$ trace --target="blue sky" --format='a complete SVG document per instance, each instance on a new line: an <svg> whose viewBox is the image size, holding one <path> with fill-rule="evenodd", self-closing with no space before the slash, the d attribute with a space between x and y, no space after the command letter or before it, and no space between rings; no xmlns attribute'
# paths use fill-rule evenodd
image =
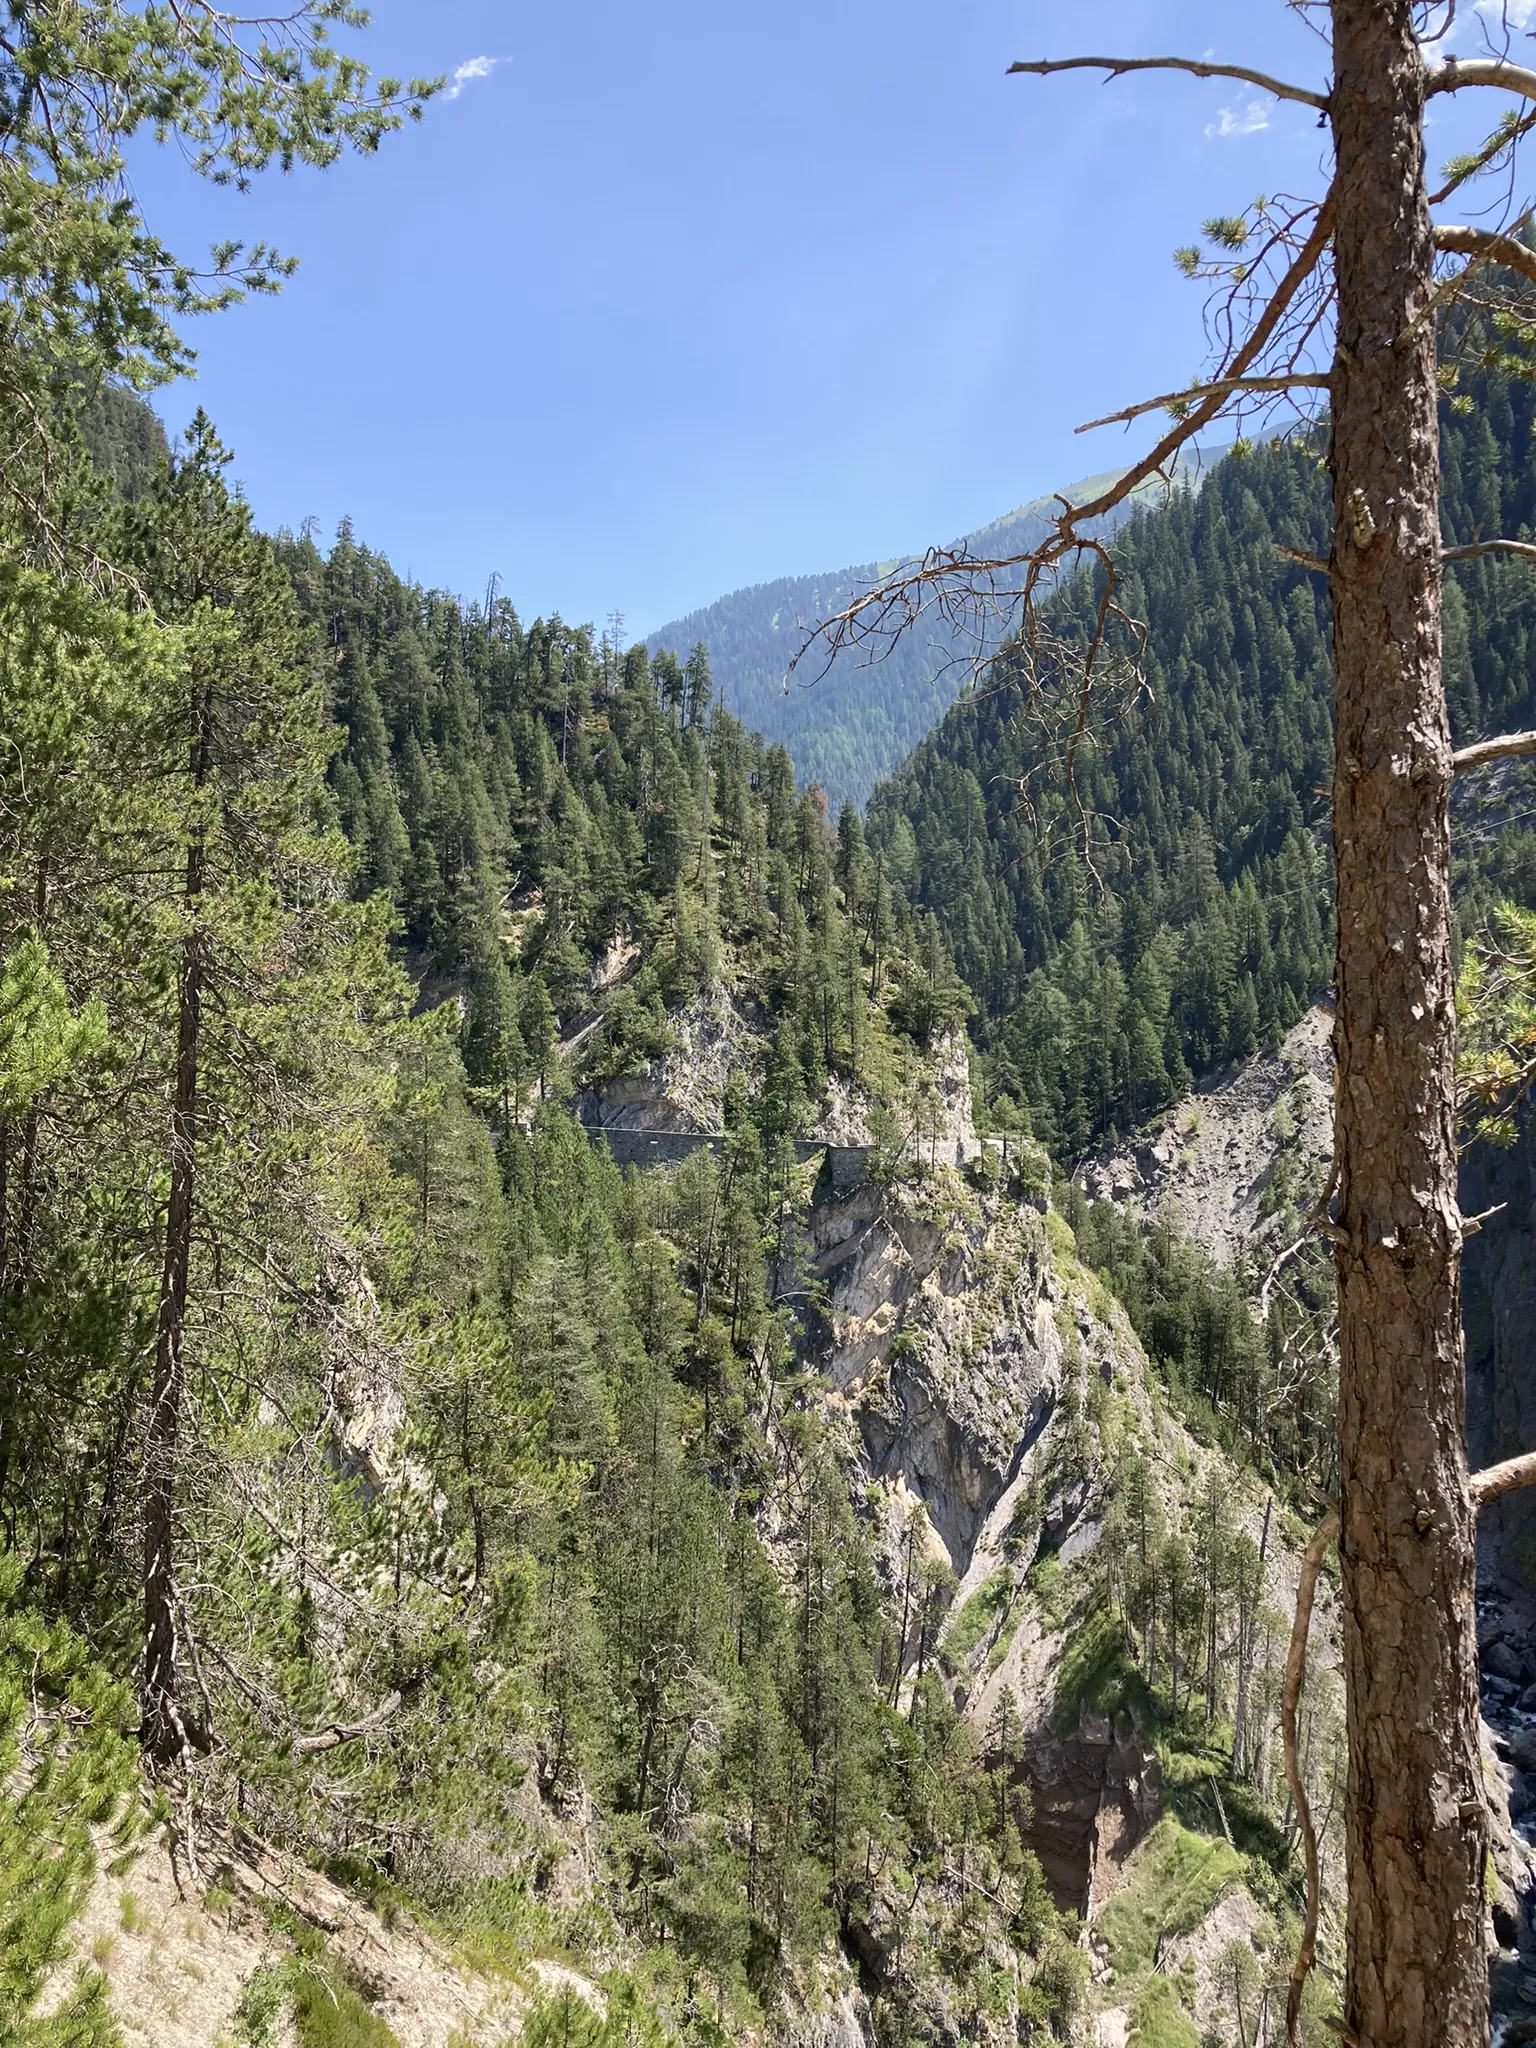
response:
<svg viewBox="0 0 1536 2048"><path fill-rule="evenodd" d="M379 0L362 48L380 70L464 74L458 90L371 160L265 181L244 198L197 188L171 163L142 162L137 185L157 227L192 251L227 233L273 240L302 263L281 297L194 324L200 375L157 401L172 423L203 402L236 452L236 470L264 525L353 518L359 536L423 581L474 594L495 570L522 612L599 620L618 609L635 635L747 582L894 554L953 537L1056 485L1131 457L1148 433L1073 435L1077 422L1186 381L1202 364L1201 290L1180 280L1169 255L1209 214L1236 211L1260 193L1315 191L1325 139L1309 112L1221 82L1005 78L1010 59L1094 50L1211 55L1322 83L1325 50L1281 0L1102 0L1091 9L1000 0L784 0L760 9L721 0L434 0ZM1442 155L1461 139L1445 120L1430 140Z"/></svg>

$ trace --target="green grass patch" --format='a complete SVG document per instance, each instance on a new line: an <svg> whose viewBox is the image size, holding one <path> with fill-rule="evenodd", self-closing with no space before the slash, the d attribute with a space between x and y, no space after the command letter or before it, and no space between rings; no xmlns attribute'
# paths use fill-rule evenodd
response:
<svg viewBox="0 0 1536 2048"><path fill-rule="evenodd" d="M236 2039L243 2048L274 2048L282 2035L290 2004L289 1990L290 1964L265 1963L258 1966L244 1982L232 2017Z"/></svg>
<svg viewBox="0 0 1536 2048"><path fill-rule="evenodd" d="M300 1968L293 1972L291 1991L295 2026L302 2048L401 2048L396 2035L343 1976L333 1970Z"/></svg>
<svg viewBox="0 0 1536 2048"><path fill-rule="evenodd" d="M1076 1236L1067 1220L1053 1207L1046 1212L1045 1223L1047 1237L1051 1251L1058 1261L1064 1258L1075 1259L1077 1246Z"/></svg>
<svg viewBox="0 0 1536 2048"><path fill-rule="evenodd" d="M1181 1821L1199 1833L1218 1828L1223 1810L1238 1851L1269 1866L1279 1877L1288 1878L1293 1867L1282 1831L1253 1788L1229 1775L1229 1742L1213 1744L1208 1736L1197 1736L1165 1719L1159 1742L1164 1800ZM1261 1881L1251 1868L1247 1876L1250 1891Z"/></svg>
<svg viewBox="0 0 1536 2048"><path fill-rule="evenodd" d="M299 2048L401 2048L397 2036L371 2007L361 1986L345 1966L328 1955L323 1934L284 1904L269 1901L264 1912L270 1926L292 1943L293 1953L284 1960L259 1967L246 1982L234 2015L238 2038L246 2048L266 2048L280 2036L282 2015L290 2012Z"/></svg>
<svg viewBox="0 0 1536 2048"><path fill-rule="evenodd" d="M1055 1722L1063 1734L1077 1728L1084 1707L1094 1713L1111 1715L1145 1699L1145 1684L1126 1649L1123 1633L1107 1602L1100 1598L1090 1607L1080 1627L1070 1636L1059 1664L1055 1700Z"/></svg>
<svg viewBox="0 0 1536 2048"><path fill-rule="evenodd" d="M1038 1557L1029 1574L1028 1585L1038 1604L1045 1627L1053 1631L1062 1628L1075 1605L1076 1590L1056 1551L1045 1551Z"/></svg>
<svg viewBox="0 0 1536 2048"><path fill-rule="evenodd" d="M1117 1302L1107 1278L1092 1270L1085 1268L1083 1274L1086 1299L1090 1311L1099 1322L1107 1327L1112 1326Z"/></svg>
<svg viewBox="0 0 1536 2048"><path fill-rule="evenodd" d="M988 1654L986 1662L986 1674L991 1675L1000 1668L1011 1648L1025 1614L1025 1603L1017 1599L1008 1611Z"/></svg>
<svg viewBox="0 0 1536 2048"><path fill-rule="evenodd" d="M1149 1981L1137 1998L1133 2010L1129 2038L1130 2048L1200 2048L1200 2036L1192 2020L1182 2004L1174 1984L1168 1977L1156 1976Z"/></svg>
<svg viewBox="0 0 1536 2048"><path fill-rule="evenodd" d="M963 1668L981 1642L1006 1610L1013 1598L1014 1584L1012 1574L1007 1566L995 1570L969 1597L960 1609L946 1632L942 1648L946 1659L956 1671Z"/></svg>
<svg viewBox="0 0 1536 2048"><path fill-rule="evenodd" d="M1153 1967L1161 1940L1188 1933L1200 1924L1224 1892L1243 1879L1243 1859L1222 1839L1212 1839L1194 1833L1169 1814L1160 1820L1136 1855L1130 1883L1106 1907L1098 1926L1118 1977L1135 1977Z"/></svg>

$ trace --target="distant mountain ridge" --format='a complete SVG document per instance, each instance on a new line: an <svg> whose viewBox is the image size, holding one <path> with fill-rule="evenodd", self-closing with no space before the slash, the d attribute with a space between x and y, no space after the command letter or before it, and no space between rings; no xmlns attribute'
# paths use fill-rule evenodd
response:
<svg viewBox="0 0 1536 2048"><path fill-rule="evenodd" d="M899 566L899 558L822 574L782 578L737 590L647 636L649 650L686 649L701 640L709 650L718 695L746 725L788 748L800 784L821 783L835 812L846 799L862 808L877 783L894 772L937 724L966 684L974 648L960 645L940 619L905 633L878 661L844 654L826 670L814 655L785 691L785 673L808 628L848 604L862 587ZM1055 520L1057 497L1035 499L966 536L961 544L992 557L1022 554L1040 543ZM1124 472L1116 468L1071 484L1060 494L1079 505L1102 493ZM1108 532L1166 487L1153 481L1101 524ZM1217 457L1213 451L1183 477L1194 482Z"/></svg>

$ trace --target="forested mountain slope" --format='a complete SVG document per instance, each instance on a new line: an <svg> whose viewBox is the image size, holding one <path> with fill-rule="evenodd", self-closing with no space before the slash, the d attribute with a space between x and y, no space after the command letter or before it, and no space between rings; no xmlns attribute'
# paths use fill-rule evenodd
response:
<svg viewBox="0 0 1536 2048"><path fill-rule="evenodd" d="M979 1006L976 1026L994 1092L1028 1112L1038 1136L1069 1156L1106 1131L1133 1126L1199 1073L1277 1039L1324 989L1331 975L1325 815L1331 766L1331 680L1326 582L1278 551L1326 552L1326 480L1315 449L1274 443L1226 456L1200 491L1138 514L1117 543L1126 611L1147 621L1146 696L1128 707L1107 692L1068 782L1060 717L1036 716L1016 661L1001 660L989 688L961 701L870 804L869 830L885 873L916 908L932 914ZM1488 558L1451 569L1446 594L1446 686L1458 736L1530 724L1536 714L1536 570L1517 560ZM1452 542L1536 528L1536 396L1530 384L1479 368L1442 410L1445 533ZM1506 803L1507 828L1478 842L1477 872L1525 888L1533 840ZM1050 623L1069 640L1083 640L1090 594L1081 582L1052 599ZM1469 871L1463 874L1463 914L1487 894Z"/></svg>
<svg viewBox="0 0 1536 2048"><path fill-rule="evenodd" d="M574 1954L600 2007L559 1986L529 2039L706 2042L853 2024L902 2041L917 2011L1063 2027L1082 1990L1072 1948L1022 1828L1014 1756L988 1764L931 1659L946 1579L893 1581L892 1546L925 1516L909 1484L886 1525L845 1406L828 1402L810 1332L821 1296L811 1217L830 1197L793 1142L836 1102L909 1204L975 1200L931 1158L936 1105L969 1121L953 994L939 964L910 957L853 825L840 840L777 751L710 709L704 665L596 656L584 632L475 613L404 585L345 535L333 554L255 534L205 423L191 446L110 504L82 489L75 516L122 577L103 594L62 591L44 569L0 578L0 677L13 749L0 772L0 1060L0 1747L0 2011L68 1997L73 2041L114 2048L143 1959L131 1856L150 1830L195 1895L217 1874L245 1968L201 2038L299 2042L506 2039L487 1977ZM673 1174L624 1175L571 1116L570 1097L665 1059L703 1011L731 1021L706 1144ZM301 1878L319 1866L385 1927L428 1928L465 2000L434 2033L394 2032L383 1986ZM851 1960L856 1925L899 1931L863 1968ZM191 2039L181 2001L167 1998L159 2038Z"/></svg>
<svg viewBox="0 0 1536 2048"><path fill-rule="evenodd" d="M103 377L153 384L187 364L178 321L287 274L264 244L185 269L144 218L120 169L146 126L218 183L376 147L434 88L370 78L324 31L352 9L304 5L278 22L96 6L28 42L6 155L12 262L0 325L0 1390L0 2035L24 2048L722 2048L1006 2048L1072 2039L1097 2003L1105 2039L1192 2048L1199 2029L1246 2048L1294 1950L1297 1857L1277 1755L1277 1682L1296 1567L1297 1446L1314 1476L1327 1440L1271 1388L1287 1349L1191 1247L1162 1242L1145 1265L1028 1140L1002 1155L975 1143L961 986L939 932L846 806L834 826L776 748L714 705L707 657L594 647L587 632L413 589L344 533L333 552L256 532L205 417L173 452ZM1338 1736L1323 1614L1302 1765L1337 1860ZM591 1116L620 1103L690 1121L674 1171L624 1171ZM1336 1948L1326 1941L1306 2020L1318 2048Z"/></svg>
<svg viewBox="0 0 1536 2048"><path fill-rule="evenodd" d="M960 989L935 935L884 882L851 808L834 828L787 761L711 704L707 664L595 651L586 633L420 592L345 533L331 552L253 534L206 426L192 448L89 513L91 536L154 602L60 595L43 571L0 588L0 669L21 766L0 764L4 870L27 885L0 898L1 1674L0 1869L19 1933L0 1949L0 1992L28 2016L82 1963L70 2010L79 2043L446 2044L776 2041L792 2048L1067 2039L1088 1998L1076 1916L1135 1868L1151 1927L1189 1931L1240 1889L1250 1940L1278 1965L1289 1940L1272 1683L1290 1551L1251 1538L1275 1480L1193 1437L1054 1206L1040 1148L974 1157ZM622 1173L571 1114L644 1090L702 1136L674 1172ZM1109 1929L1123 2012L1163 1997L1137 1934ZM1202 1836L1216 1778L1240 1848L1217 1854ZM839 1186L814 1133L856 1145L864 1179ZM1213 2022L1223 1996L1216 1967L1194 1966L1190 1999ZM1164 1885L1163 1853L1199 1859L1198 1884ZM155 1998L170 1957L198 1991ZM1204 1284L1193 1270L1179 1314L1196 1329ZM147 1664L140 1616L170 1640ZM128 1860L99 1868L108 1822Z"/></svg>
<svg viewBox="0 0 1536 2048"><path fill-rule="evenodd" d="M865 564L830 574L782 578L735 592L649 635L652 651L703 644L708 648L725 702L744 723L787 748L801 784L820 783L834 811L850 800L861 809L874 785L904 761L969 681L974 662L997 646L1001 630L983 628L979 643L958 635L937 614L925 618L875 663L846 653L826 666L814 650L785 689L786 670L810 628L845 605L868 583L895 565ZM1050 527L1056 500L1046 496L1007 514L957 543L980 558L1013 556L1036 546ZM1064 496L1083 503L1110 483L1112 472L1067 486ZM1128 505L1105 524L1111 531L1132 509ZM998 589L1012 587L1006 574Z"/></svg>
<svg viewBox="0 0 1536 2048"><path fill-rule="evenodd" d="M595 647L589 631L415 589L345 531L332 549L253 534L207 427L168 470L131 410L108 408L92 432L124 488L77 515L151 603L59 591L43 570L0 584L0 660L19 764L0 767L0 963L0 1297L4 1343L0 1734L18 1761L0 1805L0 1859L22 1907L55 1885L0 1989L30 2012L86 1899L98 1966L77 1989L81 2044L111 2048L148 1962L79 1814L142 1836L128 1683L178 1859L218 1868L243 1945L217 2021L248 2048L282 2025L319 2048L336 2012L364 2043L471 2041L775 2041L792 2048L1067 2039L1089 2006L1146 2039L1233 2038L1232 2001L1281 1976L1294 1939L1295 1858L1277 1752L1277 1690L1306 1484L1333 1483L1326 1287L1311 1266L1265 1314L1195 1247L1057 1181L1039 1144L977 1154L961 1023L976 1002L998 1124L1027 1108L1060 1152L1296 1017L1328 967L1319 796L1328 758L1324 621L1315 583L1273 549L1320 545L1321 493L1305 450L1258 449L1136 523L1124 542L1135 601L1152 621L1152 691L1080 771L1090 838L1001 691L956 710L862 824L798 788L790 759L720 707L708 655ZM1452 682L1463 722L1521 715L1526 584L1501 563L1452 597ZM1525 473L1452 415L1448 520L1527 522ZM693 1133L675 1171L625 1174L580 1125L621 1107ZM1320 1623L1306 1761L1320 1813L1341 1754L1326 1630ZM316 1869L396 1944L371 1977L360 1944L303 1882ZM1518 885L1522 838L1506 828L1480 853L1473 889ZM1268 1236L1299 1230L1316 1164L1276 1180ZM1484 411L1510 447L1530 423L1522 391L1490 386ZM395 1998L402 1970L441 1986L420 2028ZM72 1822L37 1754L43 1740L76 1769ZM1052 839L1038 845L997 778L1013 772ZM864 1178L839 1185L820 1141L855 1147ZM170 1646L145 1666L136 1609Z"/></svg>

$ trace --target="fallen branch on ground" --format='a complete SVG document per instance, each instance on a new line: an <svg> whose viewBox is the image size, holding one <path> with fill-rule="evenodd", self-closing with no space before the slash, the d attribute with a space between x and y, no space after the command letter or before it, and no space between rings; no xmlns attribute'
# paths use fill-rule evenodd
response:
<svg viewBox="0 0 1536 2048"><path fill-rule="evenodd" d="M397 1714L404 1702L404 1694L396 1689L388 1695L380 1707L360 1721L352 1724L333 1723L323 1730L297 1736L293 1743L293 1753L298 1756L325 1752L362 1738L387 1724Z"/></svg>

